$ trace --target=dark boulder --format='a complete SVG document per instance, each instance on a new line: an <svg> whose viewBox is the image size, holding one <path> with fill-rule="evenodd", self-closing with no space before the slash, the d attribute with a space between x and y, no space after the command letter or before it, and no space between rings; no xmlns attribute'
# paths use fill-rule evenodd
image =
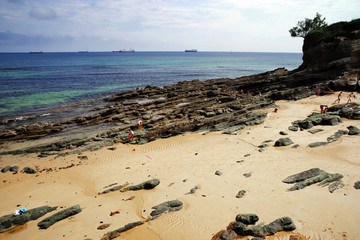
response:
<svg viewBox="0 0 360 240"><path fill-rule="evenodd" d="M347 129L349 130L348 135L359 135L360 133L360 131L357 127L353 126L348 126Z"/></svg>
<svg viewBox="0 0 360 240"><path fill-rule="evenodd" d="M256 223L259 219L259 217L255 214L238 214L236 217L236 221L239 222L240 222L247 225L252 225Z"/></svg>
<svg viewBox="0 0 360 240"><path fill-rule="evenodd" d="M278 147L281 146L287 146L293 144L292 140L289 138L281 138L276 141L274 146Z"/></svg>
<svg viewBox="0 0 360 240"><path fill-rule="evenodd" d="M342 122L339 116L331 116L329 117L323 117L321 120L320 125L330 125L332 126L337 125Z"/></svg>
<svg viewBox="0 0 360 240"><path fill-rule="evenodd" d="M240 236L254 236L263 237L271 235L273 235L278 232L283 231L292 231L296 229L296 227L294 223L290 217L283 217L277 219L269 224L265 225L259 225L248 227L243 223L241 222L237 222L233 223L233 231L234 231Z"/></svg>
<svg viewBox="0 0 360 240"><path fill-rule="evenodd" d="M312 168L312 169L301 172L293 175L289 176L283 180L282 181L282 182L287 183L293 183L300 182L306 179L319 175L321 171L319 168Z"/></svg>
<svg viewBox="0 0 360 240"><path fill-rule="evenodd" d="M160 185L160 180L158 179L153 179L144 182L137 185L130 186L124 189L123 191L127 191L130 190L135 191L145 189L147 190L155 188L159 183Z"/></svg>
<svg viewBox="0 0 360 240"><path fill-rule="evenodd" d="M291 125L293 126L289 126L288 129L288 130L296 132L297 130L298 132L298 126Z"/></svg>
<svg viewBox="0 0 360 240"><path fill-rule="evenodd" d="M24 167L23 172L29 174L35 174L36 172L37 171L32 168L28 167Z"/></svg>
<svg viewBox="0 0 360 240"><path fill-rule="evenodd" d="M12 172L17 172L19 169L19 167L17 166L13 166L8 170Z"/></svg>
<svg viewBox="0 0 360 240"><path fill-rule="evenodd" d="M2 174L3 173L5 173L9 171L11 167L12 166L7 166L1 169Z"/></svg>
<svg viewBox="0 0 360 240"><path fill-rule="evenodd" d="M355 182L354 187L356 189L360 189L360 181L356 181L358 182Z"/></svg>
<svg viewBox="0 0 360 240"><path fill-rule="evenodd" d="M183 205L183 204L181 201L177 200L171 200L173 201L168 201L160 204L153 207L151 208L154 209L150 214L153 218L154 217L158 216L165 212L170 211L177 211L182 209Z"/></svg>

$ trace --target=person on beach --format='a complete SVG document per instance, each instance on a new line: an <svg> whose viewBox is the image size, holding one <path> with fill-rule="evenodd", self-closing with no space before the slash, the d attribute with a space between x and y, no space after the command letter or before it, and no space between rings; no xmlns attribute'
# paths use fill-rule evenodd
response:
<svg viewBox="0 0 360 240"><path fill-rule="evenodd" d="M334 101L340 103L342 92L342 91L338 94L338 98Z"/></svg>
<svg viewBox="0 0 360 240"><path fill-rule="evenodd" d="M277 107L276 109L275 107L274 112L277 113L278 109Z"/></svg>
<svg viewBox="0 0 360 240"><path fill-rule="evenodd" d="M320 89L319 86L316 90L316 93L319 98L320 93Z"/></svg>
<svg viewBox="0 0 360 240"><path fill-rule="evenodd" d="M321 113L324 113L324 107L325 106L321 105L320 106Z"/></svg>
<svg viewBox="0 0 360 240"><path fill-rule="evenodd" d="M129 132L129 140L132 141L133 141L134 135L134 133L130 127Z"/></svg>
<svg viewBox="0 0 360 240"><path fill-rule="evenodd" d="M142 128L143 122L142 118L140 118L137 123L138 129L139 130Z"/></svg>
<svg viewBox="0 0 360 240"><path fill-rule="evenodd" d="M244 92L242 88L241 91L240 91L243 96L244 94Z"/></svg>
<svg viewBox="0 0 360 240"><path fill-rule="evenodd" d="M353 96L353 92L348 95L348 99L347 103L351 103L351 99Z"/></svg>
<svg viewBox="0 0 360 240"><path fill-rule="evenodd" d="M328 109L328 106L326 104L323 112L323 113L327 113Z"/></svg>
<svg viewBox="0 0 360 240"><path fill-rule="evenodd" d="M259 94L259 98L262 99L262 95L260 91Z"/></svg>

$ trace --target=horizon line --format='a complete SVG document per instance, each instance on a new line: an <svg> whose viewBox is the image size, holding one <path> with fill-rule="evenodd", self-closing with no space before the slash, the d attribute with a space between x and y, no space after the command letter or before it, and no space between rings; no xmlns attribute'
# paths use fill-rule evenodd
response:
<svg viewBox="0 0 360 240"><path fill-rule="evenodd" d="M77 51L0 51L0 53L86 53L117 53L120 51L116 50L96 50L92 51L84 50L81 50ZM278 51L280 52L272 51L234 51L230 50L224 51L213 51L207 50L201 51L197 50L197 52L193 53L187 53L189 54L206 53L304 53L302 52L290 52ZM126 52L121 52L124 53L130 53L135 54L133 53L159 52L183 52L186 50L159 50L161 51L155 50L142 50L144 51Z"/></svg>

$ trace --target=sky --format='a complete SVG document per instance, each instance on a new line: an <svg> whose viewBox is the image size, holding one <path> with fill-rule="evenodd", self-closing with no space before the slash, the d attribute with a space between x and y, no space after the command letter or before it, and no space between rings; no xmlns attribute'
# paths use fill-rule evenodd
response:
<svg viewBox="0 0 360 240"><path fill-rule="evenodd" d="M59 52L84 51L109 51L132 48L138 51L182 51L193 48L200 51L267 52L302 52L303 38L291 38L289 30L300 21L306 18L314 18L317 12L326 18L328 24L360 18L360 0L98 0L0 0L0 52L23 52L36 51Z"/></svg>

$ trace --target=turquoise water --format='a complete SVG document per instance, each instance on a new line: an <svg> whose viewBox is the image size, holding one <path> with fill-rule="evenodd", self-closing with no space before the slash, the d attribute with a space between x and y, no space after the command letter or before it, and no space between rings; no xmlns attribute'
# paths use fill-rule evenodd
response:
<svg viewBox="0 0 360 240"><path fill-rule="evenodd" d="M0 117L6 117L16 115L31 114L65 104L101 98L117 92L150 85L160 86L169 85L182 81L188 81L196 79L205 80L216 78L233 78L260 73L282 67L292 71L302 63L302 53L273 53L199 52L195 53L173 52L142 52L128 53L98 52L90 53L46 53L40 54L18 53L0 53Z"/></svg>

